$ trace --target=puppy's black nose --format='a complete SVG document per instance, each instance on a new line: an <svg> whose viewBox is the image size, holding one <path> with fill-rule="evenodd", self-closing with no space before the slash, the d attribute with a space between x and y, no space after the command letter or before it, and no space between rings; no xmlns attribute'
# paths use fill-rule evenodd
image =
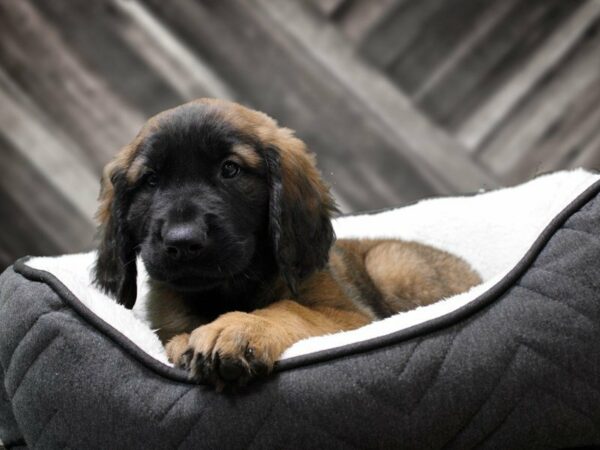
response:
<svg viewBox="0 0 600 450"><path fill-rule="evenodd" d="M194 224L177 224L169 226L163 228L162 235L165 251L172 258L178 260L190 259L196 257L206 245L207 241L207 237L206 232L203 227L198 226Z"/></svg>

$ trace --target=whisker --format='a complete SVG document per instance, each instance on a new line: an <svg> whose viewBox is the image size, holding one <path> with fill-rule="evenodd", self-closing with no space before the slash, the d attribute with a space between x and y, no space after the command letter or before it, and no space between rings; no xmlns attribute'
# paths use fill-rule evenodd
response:
<svg viewBox="0 0 600 450"><path fill-rule="evenodd" d="M137 256L124 263L123 265L126 266L136 261L137 257ZM136 250L141 249L141 244L139 244L133 247L133 251L138 251Z"/></svg>
<svg viewBox="0 0 600 450"><path fill-rule="evenodd" d="M136 258L134 258L124 263L123 266L126 266L130 264L135 262L136 260Z"/></svg>

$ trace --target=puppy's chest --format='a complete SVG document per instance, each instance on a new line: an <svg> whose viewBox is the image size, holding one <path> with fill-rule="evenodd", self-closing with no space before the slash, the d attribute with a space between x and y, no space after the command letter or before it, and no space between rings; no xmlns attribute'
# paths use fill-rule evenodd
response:
<svg viewBox="0 0 600 450"><path fill-rule="evenodd" d="M211 322L224 313L235 311L249 312L256 309L256 302L252 295L229 296L214 292L196 293L178 293L162 289L151 289L147 299L148 317L153 329L157 330L158 337L165 343L174 336L181 333L190 332L199 326Z"/></svg>
<svg viewBox="0 0 600 450"><path fill-rule="evenodd" d="M254 302L252 296L245 298L232 298L227 296L216 294L198 294L183 296L182 300L186 305L191 314L198 317L201 317L208 321L212 321L222 314L232 311L237 311L248 312L254 309L253 304Z"/></svg>

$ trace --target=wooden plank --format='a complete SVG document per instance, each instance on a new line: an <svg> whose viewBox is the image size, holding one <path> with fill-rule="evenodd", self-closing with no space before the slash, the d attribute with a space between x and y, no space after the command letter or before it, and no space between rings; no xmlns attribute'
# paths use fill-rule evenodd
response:
<svg viewBox="0 0 600 450"><path fill-rule="evenodd" d="M117 31L128 45L136 50L140 57L178 93L181 98L186 100L204 97L212 97L230 99L234 98L234 93L202 58L196 54L169 30L145 7L135 0L128 1L116 1L113 7L130 19L125 26L118 27Z"/></svg>
<svg viewBox="0 0 600 450"><path fill-rule="evenodd" d="M599 154L598 147L594 146L594 142L600 134L600 87L600 82L590 84L568 105L554 123L549 123L546 131L540 140L531 147L511 173L516 178L524 178L533 172L545 172L570 167L585 167L593 169L600 167L597 162Z"/></svg>
<svg viewBox="0 0 600 450"><path fill-rule="evenodd" d="M549 157L543 159L543 165L552 167L550 170L558 168L573 168L582 167L595 170L600 169L600 107L600 81L589 88L574 103L573 107L568 110L552 130L541 145L542 149L538 153L544 156L543 149Z"/></svg>
<svg viewBox="0 0 600 450"><path fill-rule="evenodd" d="M15 258L28 254L46 254L86 250L91 247L95 230L91 219L83 215L55 188L55 184L49 182L47 174L36 169L20 150L14 147L4 134L0 134L0 166L3 170L0 180L0 213L3 219L3 235L10 238L4 240L3 248Z"/></svg>
<svg viewBox="0 0 600 450"><path fill-rule="evenodd" d="M16 258L14 257L12 252L11 252L7 249L4 248L2 243L0 243L0 272L2 272L14 262ZM1 239L5 239L7 238L2 238L0 234L0 241ZM1 440L0 443L1 445Z"/></svg>
<svg viewBox="0 0 600 450"><path fill-rule="evenodd" d="M132 26L131 18L111 1L101 0L90 2L74 2L67 0L59 0L48 2L44 0L29 0L49 24L53 27L75 57L83 63L87 68L107 86L108 90L136 110L142 111L144 116L152 115L184 100L140 57L135 48L130 47L118 31Z"/></svg>
<svg viewBox="0 0 600 450"><path fill-rule="evenodd" d="M47 230L40 229L39 225L31 215L27 211L23 211L22 205L19 200L15 200L5 189L0 190L0 214L3 219L2 233L0 233L0 252L3 256L3 263L0 267L0 271L21 257L29 255L42 256L61 253L61 247L55 240L55 236L47 234ZM5 150L6 146L1 149Z"/></svg>
<svg viewBox="0 0 600 450"><path fill-rule="evenodd" d="M28 93L59 129L67 130L72 138L98 170L112 157L118 148L130 140L137 132L144 120L142 116L112 92L108 86L70 51L70 43L65 42L30 3L26 0L12 3L0 2L0 64L19 88Z"/></svg>
<svg viewBox="0 0 600 450"><path fill-rule="evenodd" d="M417 110L412 106L411 102L377 71L365 65L334 29L311 19L308 15L304 14L299 6L292 2L287 2L268 7L268 13L302 44L335 79L337 84L345 87L352 98L352 104L360 104L364 115L373 117L380 135L388 139L414 166L425 179L440 192L467 192L475 190L483 186L490 187L496 186L497 182L476 164L465 156L465 152L455 141L442 131L434 126ZM256 0L266 11L268 2L264 0Z"/></svg>
<svg viewBox="0 0 600 450"><path fill-rule="evenodd" d="M96 207L96 197L99 190L99 173L95 174L71 142L54 129L53 125L0 70L0 161L2 176L0 180L0 216L2 220L3 232L0 238L0 266L5 267L19 257L26 255L53 255L68 252L87 250L91 248L95 230L92 217Z"/></svg>
<svg viewBox="0 0 600 450"><path fill-rule="evenodd" d="M394 8L398 8L399 4L408 0L354 0L339 13L335 14L335 23L353 43L360 43L376 24Z"/></svg>
<svg viewBox="0 0 600 450"><path fill-rule="evenodd" d="M577 110L577 104L585 100L586 96L593 96L597 93L600 80L600 35L592 33L579 43L574 54L559 65L557 69L546 75L545 82L525 100L517 110L512 112L500 129L486 142L479 156L484 163L505 179L516 180L532 175L532 170L539 166L538 161L545 160L544 168L562 152L571 151L554 141L550 147L544 144L544 140L550 135L560 132L561 123L568 124L573 115L582 116ZM585 114L586 108L581 104Z"/></svg>
<svg viewBox="0 0 600 450"><path fill-rule="evenodd" d="M517 72L521 66L530 56L532 51L537 48L551 30L573 7L574 3L557 0L530 0L526 2L519 1L509 4L510 8L470 50L468 54L464 55L460 63L446 73L442 81L419 98L419 105L430 117L450 131L455 132L474 111L501 87L512 74Z"/></svg>
<svg viewBox="0 0 600 450"><path fill-rule="evenodd" d="M53 129L53 124L36 109L22 92L0 71L0 131L15 150L33 167L44 177L51 186L65 198L82 217L86 217L90 225L96 206L96 198L99 191L100 172L91 170L89 163L70 140L64 136L59 136Z"/></svg>
<svg viewBox="0 0 600 450"><path fill-rule="evenodd" d="M600 15L600 1L590 0L583 4L565 24L555 31L540 50L536 52L514 76L463 124L458 132L458 137L465 146L474 151L503 119L509 114L538 82L551 70L558 64L579 40L589 26L595 22Z"/></svg>
<svg viewBox="0 0 600 450"><path fill-rule="evenodd" d="M283 124L297 130L300 135L318 155L321 168L344 202L352 208L373 208L431 195L436 191L429 184L397 150L398 142L392 143L378 132L373 118L358 105L352 93L331 74L314 55L265 10L265 5L254 2L228 0L208 3L195 3L179 0L166 5L156 0L146 0L146 4L173 30L177 30L179 37L201 55L222 74L228 84L234 87L243 101L274 116ZM338 178L341 168L347 166L350 158L355 165L365 165L371 169L370 179L363 176L345 179ZM383 177L389 185L384 196L372 187L372 177ZM351 185L357 185L359 189L351 190ZM273 3L268 9L278 7Z"/></svg>
<svg viewBox="0 0 600 450"><path fill-rule="evenodd" d="M430 72L425 74L418 88L411 97L418 105L437 88L444 83L446 79L450 74L459 70L461 65L468 56L473 53L476 47L489 36L502 20L504 20L509 12L513 9L515 4L519 0L503 0L501 1L496 1L489 5L473 24L467 26L463 23L462 25L467 31L464 37L452 50L448 51L446 55L441 58L439 64L435 67Z"/></svg>
<svg viewBox="0 0 600 450"><path fill-rule="evenodd" d="M600 120L596 120L596 124L595 133L590 136L586 141L581 143L582 147L574 158L568 162L568 167L584 167L595 170L597 171L600 167L600 131Z"/></svg>
<svg viewBox="0 0 600 450"><path fill-rule="evenodd" d="M497 6L511 2L504 0L461 0L458 6L457 2L441 2L441 7L425 21L414 37L408 48L390 63L387 71L392 79L411 97L419 90L428 77L435 69L454 49L475 25L484 11L495 10ZM456 7L460 7L460 14L456 14Z"/></svg>
<svg viewBox="0 0 600 450"><path fill-rule="evenodd" d="M73 50L93 71L110 85L110 89L148 116L177 104L199 97L210 96L230 98L232 94L207 65L184 45L137 1L98 0L91 5L82 3L74 4L67 0L49 2L33 0L46 17L57 27L64 39L71 43Z"/></svg>
<svg viewBox="0 0 600 450"><path fill-rule="evenodd" d="M380 68L386 69L408 49L421 31L428 19L443 7L445 2L437 0L421 0L400 2L374 26L359 46L360 52L371 62Z"/></svg>
<svg viewBox="0 0 600 450"><path fill-rule="evenodd" d="M328 17L330 17L334 15L342 8L347 4L352 3L353 0L308 0L320 13Z"/></svg>

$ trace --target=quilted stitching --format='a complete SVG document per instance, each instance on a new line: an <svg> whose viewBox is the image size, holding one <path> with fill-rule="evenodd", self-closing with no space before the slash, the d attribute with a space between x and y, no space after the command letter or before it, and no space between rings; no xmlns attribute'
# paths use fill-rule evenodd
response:
<svg viewBox="0 0 600 450"><path fill-rule="evenodd" d="M195 387L191 387L185 390L184 390L180 396L176 397L174 401L169 405L167 407L163 412L160 418L160 421L164 421L170 412L179 404L181 400L196 389Z"/></svg>
<svg viewBox="0 0 600 450"><path fill-rule="evenodd" d="M178 441L173 447L178 449L187 448L187 441L193 433L195 431L201 426L202 422L202 418L205 412L205 409L201 409L197 417L195 422L191 424L189 428Z"/></svg>
<svg viewBox="0 0 600 450"><path fill-rule="evenodd" d="M541 296L544 297L544 301L552 302L559 308L564 308L569 310L575 313L579 316L583 318L591 324L589 325L596 326L597 324L596 318L591 317L586 313L567 303L545 295L538 290L532 288L520 285L516 288L528 291Z"/></svg>
<svg viewBox="0 0 600 450"><path fill-rule="evenodd" d="M520 397L510 409L508 413L503 417L501 419L488 433L486 433L484 437L475 443L470 446L470 448L478 448L482 447L485 443L490 441L490 440L494 435L506 422L511 416L519 405L521 403L522 397Z"/></svg>
<svg viewBox="0 0 600 450"><path fill-rule="evenodd" d="M406 342L361 354L350 355L328 363L279 374L277 382L265 383L259 391L248 391L244 409L230 408L231 416L215 425L214 415L229 400L216 396L213 402L196 404L184 400L189 392L198 392L194 386L174 396L167 395L160 407L162 413L148 421L148 428L160 425L165 440L152 444L165 447L177 442L181 447L201 444L207 426L218 426L221 433L234 433L241 420L255 432L239 434L239 447L264 447L270 442L285 442L285 433L305 426L306 433L321 432L331 447L349 446L376 447L387 441L368 428L379 421L393 420L396 443L407 437L405 447L432 448L471 448L477 446L499 446L499 441L515 423L527 424L527 410L538 405L535 395L542 395L569 418L580 418L580 432L588 431L587 441L576 441L577 436L561 436L553 432L552 421L560 421L562 417L545 417L545 411L536 411L536 418L545 421L549 439L555 439L556 445L573 442L583 445L600 444L600 352L597 346L600 341L600 312L595 303L600 296L600 288L593 279L577 277L578 252L571 251L575 245L582 246L582 235L595 246L586 246L585 258L591 258L600 239L593 234L569 232L555 234L530 271L498 301L481 310L477 314L434 335L425 336L418 342ZM407 411L393 401L403 395L402 386L423 381L412 377L421 368L428 369L425 384ZM567 224L578 231L579 221L589 230L598 229L600 213L600 201L593 201L586 206L585 221L576 215ZM580 319L585 326L566 336L554 346L547 345L560 330L551 326L563 317ZM356 401L356 410L338 411L329 406L328 392L319 391L321 386L331 386L332 380L323 380L324 374L335 378L337 403L331 398L332 405L348 405ZM176 412L188 411L191 423L188 429L170 435ZM300 374L306 391L289 395L288 388ZM482 338L481 348L496 352L493 356L471 351L468 345L477 344L476 337ZM439 360L427 360L428 352L438 336L444 336L437 344ZM585 349L590 358L583 371L572 365L582 358ZM571 288L552 292L552 283L569 281ZM467 386L462 380L478 380L473 371L480 371L482 385ZM372 389L378 383L387 383L388 397ZM142 403L133 395L125 400L143 408ZM114 344L106 339L99 343L99 351ZM600 271L588 266L585 271L587 278ZM143 440L148 430L132 430ZM460 357L465 362L467 375L461 374ZM293 424L280 420L280 416L296 419ZM374 418L369 424L361 423L358 418ZM365 374L374 377L368 385L363 380ZM580 353L568 352L574 346L583 349ZM317 411L332 420L320 420ZM355 421L344 421L341 417L355 417ZM382 368L382 372L369 370L374 366ZM175 389L166 382L163 389ZM355 440L357 436L364 436L364 442ZM44 428L53 426L51 418ZM404 365L394 359L403 357ZM486 371L489 363L496 369ZM386 424L378 429L392 429Z"/></svg>
<svg viewBox="0 0 600 450"><path fill-rule="evenodd" d="M285 402L286 406L293 411L295 415L302 419L306 423L311 425L312 427L321 431L327 435L333 438L335 445L332 442L332 448L339 448L339 444L341 443L347 448L354 449L359 448L353 443L348 441L346 437L339 436L339 430L331 430L326 427L323 423L316 422L311 416L310 418L310 413L307 413L301 410L294 404L290 402Z"/></svg>
<svg viewBox="0 0 600 450"><path fill-rule="evenodd" d="M342 372L342 376L346 378L350 384L353 384L360 389L360 391L367 395L377 402L385 408L394 413L401 414L406 414L405 410L401 408L395 403L393 398L382 397L381 395L376 392L372 391L367 383L358 378L355 378L346 372ZM404 364L402 371L396 376L399 380L408 368L419 346L420 341L414 344L412 349ZM388 374L394 374L395 370L386 365L383 365ZM378 367L381 361L382 360L377 360Z"/></svg>
<svg viewBox="0 0 600 450"><path fill-rule="evenodd" d="M543 351L535 347L535 344L527 342L524 338L517 338L517 340L521 346L526 348L538 357L543 359L552 367L567 374L569 379L571 382L576 381L580 383L590 390L597 394L600 399L600 386L597 387L587 380L582 378L579 374L568 368L561 365L553 359L553 357L543 353ZM600 380L595 380L599 382Z"/></svg>
<svg viewBox="0 0 600 450"><path fill-rule="evenodd" d="M589 291L587 295L594 295L597 293L598 289L595 287L578 278L577 278L570 274L557 272L544 267L534 267L529 270L530 273L538 272L542 272L550 275L554 277L563 278L568 280L568 283L572 283L577 285L578 290L582 289ZM522 281L520 285L522 287L526 287Z"/></svg>
<svg viewBox="0 0 600 450"><path fill-rule="evenodd" d="M39 358L60 336L60 330L55 330L53 334L49 337L45 345L40 349L38 353L34 355L30 355L31 361L24 370L16 386L12 390L12 394L11 396L9 388L5 381L5 387L7 391L11 398L11 401L13 401L17 394L31 368L32 368ZM11 373L12 362L14 355L13 353L13 358L11 358L11 364L9 364L9 368L7 374Z"/></svg>
<svg viewBox="0 0 600 450"><path fill-rule="evenodd" d="M457 338L460 334L460 327L454 334L449 344L446 348L443 359L435 371L434 378L430 380L427 388L418 400L416 404L413 405L413 408L418 408L423 400L432 389L436 387L441 372L447 360L449 355L454 347L454 344Z"/></svg>
<svg viewBox="0 0 600 450"><path fill-rule="evenodd" d="M256 428L256 430L251 438L247 444L247 448L250 449L254 448L257 443L258 439L257 439L269 421L271 423L271 419L276 407L276 401L272 402L266 415L259 425Z"/></svg>
<svg viewBox="0 0 600 450"><path fill-rule="evenodd" d="M478 407L476 407L472 413L464 422L464 423L456 432L441 448L445 449L452 448L456 440L467 431L469 426L473 421L475 417L477 417L488 403L490 399L494 397L500 384L504 380L505 374L511 369L516 359L517 353L515 350L502 369L498 374L497 378L494 380L493 387L490 391L487 396L483 397L483 400Z"/></svg>
<svg viewBox="0 0 600 450"><path fill-rule="evenodd" d="M524 341L518 340L518 346L513 353L509 362L500 373L493 390L485 397L483 402L466 423L442 448L465 448L464 445L455 445L458 441L471 431L469 427L485 407L491 402L497 400L497 391L500 385L509 381L515 370L519 373L523 373L523 363L516 365L517 358L523 361L531 360L532 355L544 359L549 365L556 367L557 371L568 374L569 379L578 380L588 388L599 393L594 387L574 374L547 357ZM600 424L588 412L575 405L571 402L567 402L551 390L532 380L521 388L521 393L511 401L509 410L503 415L498 418L496 423L476 442L469 448L478 448L489 442L515 412L523 404L534 389L545 392L555 398L557 403L578 413L588 421L600 428Z"/></svg>
<svg viewBox="0 0 600 450"><path fill-rule="evenodd" d="M18 338L18 342L17 346L21 344L27 335L36 325L41 319L47 315L64 309L65 307L61 302L53 301L43 305L43 312L41 312L25 330L18 330L22 334L19 336L17 330L12 330ZM10 317L10 313L15 314L22 314L22 308L15 308L15 304L18 300L13 301L15 302L7 301L0 303L0 314L2 318ZM14 348L10 357L5 366L3 363L3 367L5 374L11 365L12 357L17 352L17 348ZM19 299L22 291L26 288L23 287L14 287L13 292L15 299ZM4 285L2 285L2 295L5 296ZM21 278L26 284L27 282L25 279ZM40 285L47 289L46 285Z"/></svg>
<svg viewBox="0 0 600 450"><path fill-rule="evenodd" d="M397 374L397 378L400 379L402 378L409 367L420 345L421 345L422 339L419 339L414 345L408 358L407 359L401 372ZM394 371L390 372L394 374Z"/></svg>
<svg viewBox="0 0 600 450"><path fill-rule="evenodd" d="M394 398L383 397L378 393L371 390L368 385L359 378L353 378L347 373L342 372L342 376L346 378L352 383L359 387L361 391L377 402L380 406L396 414L406 415L415 410L423 399L427 396L428 391L435 385L437 379L452 348L458 333L454 333L447 344L439 363L430 369L434 374L430 381L428 386L414 402L414 403L407 407L408 411L403 408L400 408L398 404L394 402ZM405 373L414 355L416 355L419 347L417 342L414 346L408 358L406 363L397 378L400 379ZM392 370L387 370L390 375L395 372ZM376 362L379 366L380 361Z"/></svg>
<svg viewBox="0 0 600 450"><path fill-rule="evenodd" d="M32 448L36 448L38 443L43 436L45 431L49 428L49 426L59 411L60 410L56 409L50 414L48 418L42 426L42 427L34 441L32 445L29 446Z"/></svg>
<svg viewBox="0 0 600 450"><path fill-rule="evenodd" d="M587 422L594 428L595 424L591 417L576 408L571 404L566 404L563 399L557 397L555 393L547 389L541 388L537 386L532 386L532 388L527 390L514 401L514 403L507 413L501 418L495 426L491 429L479 440L470 448L482 448L486 446L486 443L490 443L503 429L519 408L523 408L529 399L538 397L541 392L552 398L554 404L576 413L580 418ZM497 445L493 445L493 447L497 447Z"/></svg>

